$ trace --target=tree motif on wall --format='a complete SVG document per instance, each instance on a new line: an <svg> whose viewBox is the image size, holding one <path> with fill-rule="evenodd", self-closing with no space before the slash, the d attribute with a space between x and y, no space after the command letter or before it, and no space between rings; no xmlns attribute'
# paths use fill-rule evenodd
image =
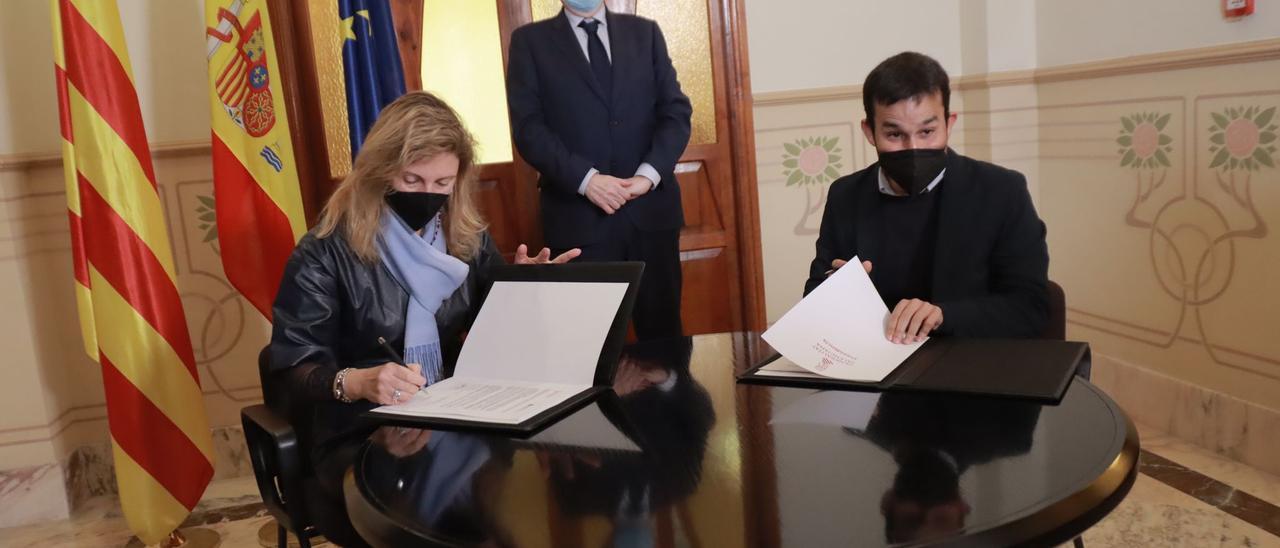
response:
<svg viewBox="0 0 1280 548"><path fill-rule="evenodd" d="M839 176L842 165L841 150L838 144L838 137L824 137L819 136L803 138L784 144L783 165L783 176L788 187L793 186L805 188L806 200L804 209L792 232L797 235L811 235L817 233L817 229L807 227L806 224L813 215L820 212L825 202L827 186Z"/></svg>
<svg viewBox="0 0 1280 548"><path fill-rule="evenodd" d="M1116 141L1119 146L1120 166L1129 168L1135 173L1137 193L1135 200L1126 216L1126 223L1131 226L1146 227L1150 224L1137 219L1137 209L1150 198L1152 193L1166 183L1168 171L1171 166L1170 157L1173 151L1173 139L1165 130L1171 118L1171 113L1146 112L1121 117L1121 125L1120 134Z"/></svg>

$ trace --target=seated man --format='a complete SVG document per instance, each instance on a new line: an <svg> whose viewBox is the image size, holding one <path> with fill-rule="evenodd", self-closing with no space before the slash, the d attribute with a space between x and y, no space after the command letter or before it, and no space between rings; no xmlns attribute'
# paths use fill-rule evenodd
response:
<svg viewBox="0 0 1280 548"><path fill-rule="evenodd" d="M935 60L919 53L905 52L886 59L868 75L862 91L867 118L862 121L863 133L876 148L880 160L867 168L832 182L804 294L808 293L856 254L891 312L885 335L892 341L906 344L932 334L984 337L1032 337L1041 334L1048 320L1047 276L1048 258L1044 226L1033 206L1023 174L960 155L946 146L958 115L949 111L950 88L947 74Z"/></svg>

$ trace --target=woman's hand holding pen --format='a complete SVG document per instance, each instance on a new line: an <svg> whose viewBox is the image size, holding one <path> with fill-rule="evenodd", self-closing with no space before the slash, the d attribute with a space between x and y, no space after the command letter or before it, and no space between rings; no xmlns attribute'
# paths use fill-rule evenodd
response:
<svg viewBox="0 0 1280 548"><path fill-rule="evenodd" d="M347 396L354 400L364 399L383 405L392 405L402 403L418 391L427 383L421 372L421 366L417 364L400 365L394 362L388 362L378 366L353 370L344 378L344 385Z"/></svg>

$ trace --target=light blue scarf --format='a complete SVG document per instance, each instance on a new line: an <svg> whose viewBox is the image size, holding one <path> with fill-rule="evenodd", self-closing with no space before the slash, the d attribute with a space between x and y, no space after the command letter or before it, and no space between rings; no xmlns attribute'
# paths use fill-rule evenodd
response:
<svg viewBox="0 0 1280 548"><path fill-rule="evenodd" d="M381 260L410 296L405 325L403 356L406 362L420 364L429 385L438 382L444 376L439 332L435 314L444 300L451 296L465 280L469 272L468 264L447 254L444 234L437 234L438 218L428 223L421 236L414 232L389 208L384 208L378 244Z"/></svg>

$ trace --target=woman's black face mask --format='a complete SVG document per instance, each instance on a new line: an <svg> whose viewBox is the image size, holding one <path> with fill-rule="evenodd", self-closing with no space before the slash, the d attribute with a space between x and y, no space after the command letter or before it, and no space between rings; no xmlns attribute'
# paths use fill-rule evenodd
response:
<svg viewBox="0 0 1280 548"><path fill-rule="evenodd" d="M408 226L412 231L418 231L425 227L447 202L448 194L428 192L408 192L392 191L386 195L385 200L389 206Z"/></svg>

